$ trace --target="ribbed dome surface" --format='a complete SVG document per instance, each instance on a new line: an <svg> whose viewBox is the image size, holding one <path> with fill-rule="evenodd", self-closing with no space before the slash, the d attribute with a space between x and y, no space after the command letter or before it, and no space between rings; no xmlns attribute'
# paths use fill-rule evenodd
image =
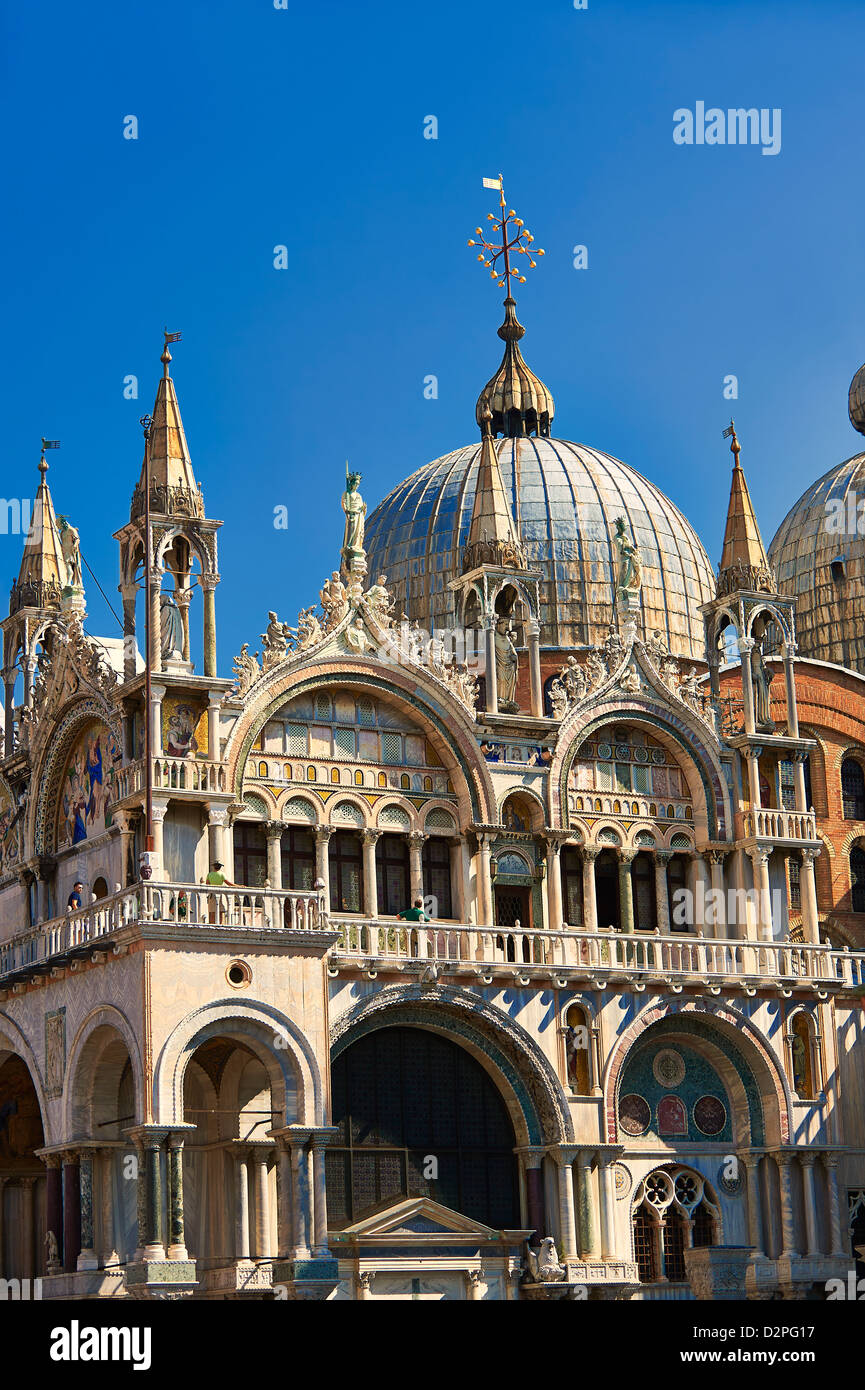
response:
<svg viewBox="0 0 865 1390"><path fill-rule="evenodd" d="M865 673L865 627L861 618L865 607L865 536L858 533L858 504L865 493L865 453L846 460L815 482L803 495L784 519L768 551L780 591L797 597L796 622L800 655L831 662ZM838 513L842 530L830 524Z"/></svg>
<svg viewBox="0 0 865 1390"><path fill-rule="evenodd" d="M643 584L641 598L645 634L660 630L675 654L702 661L705 653L700 605L714 597L714 571L700 540L680 511L663 493L629 466L599 451L562 440L532 438L502 438L495 442L506 491L531 567L541 571L542 646L566 648L602 642L615 615L616 557L613 539L616 517L622 516L641 551ZM452 625L455 605L447 583L459 575L471 517L481 447L480 443L457 450L424 466L392 491L367 518L366 535L370 575L386 573L398 607L428 630Z"/></svg>

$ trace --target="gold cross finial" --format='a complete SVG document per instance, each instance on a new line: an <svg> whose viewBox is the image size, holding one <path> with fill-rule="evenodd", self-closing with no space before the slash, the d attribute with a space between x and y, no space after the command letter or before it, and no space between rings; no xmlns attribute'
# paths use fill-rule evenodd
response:
<svg viewBox="0 0 865 1390"><path fill-rule="evenodd" d="M511 253L528 257L528 263L523 268L535 268L537 263L532 257L545 255L544 249L532 250L533 237L512 209L508 209L504 195L502 174L494 179L483 178L483 187L497 189L500 194L500 215L488 214L486 219L494 224L489 231L500 238L500 243L488 240L481 227L475 228L475 237L468 239L468 246L481 248L476 259L490 270L490 275L500 287L506 287L506 297L511 298L510 282L512 277L520 283L525 283L526 276L511 266Z"/></svg>
<svg viewBox="0 0 865 1390"><path fill-rule="evenodd" d="M731 438L730 449L734 456L734 462L738 464L738 456L741 451L741 447L739 443L733 418L731 417L730 426L723 431L723 438Z"/></svg>

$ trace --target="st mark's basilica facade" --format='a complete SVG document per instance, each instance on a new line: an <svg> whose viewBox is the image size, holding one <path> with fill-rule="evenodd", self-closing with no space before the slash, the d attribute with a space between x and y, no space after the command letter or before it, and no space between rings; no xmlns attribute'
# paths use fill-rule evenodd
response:
<svg viewBox="0 0 865 1390"><path fill-rule="evenodd" d="M166 345L142 472L119 543L124 637L98 637L88 620L78 530L55 511L43 452L30 532L2 626L6 734L0 770L0 1278L35 1281L46 1298L535 1299L822 1298L852 1271L865 1234L865 1092L861 1045L865 934L865 540L826 530L827 503L865 487L865 454L832 467L796 504L765 551L733 433L729 515L705 547L676 505L626 463L554 436L554 398L525 362L508 282L501 364L476 403L477 440L417 470L368 513L356 474L345 480L343 551L324 560L295 626L256 610L230 676L217 669L218 534L204 477L194 475ZM850 387L850 421L865 434L865 368ZM190 662L190 624L203 626L203 669ZM151 671L143 663L145 602L150 606ZM420 897L430 921L400 917Z"/></svg>

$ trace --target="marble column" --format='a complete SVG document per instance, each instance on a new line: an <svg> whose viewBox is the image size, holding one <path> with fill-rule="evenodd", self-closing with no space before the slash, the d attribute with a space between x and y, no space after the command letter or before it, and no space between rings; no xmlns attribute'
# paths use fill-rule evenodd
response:
<svg viewBox="0 0 865 1390"><path fill-rule="evenodd" d="M461 839L456 836L449 839L449 866L452 901L452 909L453 917L459 922L464 924L467 920L467 904L464 896L463 853L463 845Z"/></svg>
<svg viewBox="0 0 865 1390"><path fill-rule="evenodd" d="M162 1145L160 1137L151 1134L144 1137L144 1202L145 1236L144 1253L146 1260L157 1261L165 1259L165 1249L162 1230L162 1211L163 1191L162 1168Z"/></svg>
<svg viewBox="0 0 865 1390"><path fill-rule="evenodd" d="M559 1205L559 1222L561 1243L563 1251L563 1259L567 1262L577 1259L577 1249L572 1154L567 1150L556 1152L554 1156L558 1171Z"/></svg>
<svg viewBox="0 0 865 1390"><path fill-rule="evenodd" d="M527 1210L527 1227L531 1233L529 1240L530 1244L535 1236L539 1242L547 1234L546 1230L542 1164L543 1153L538 1150L530 1150L522 1154L524 1167Z"/></svg>
<svg viewBox="0 0 865 1390"><path fill-rule="evenodd" d="M163 882L167 881L167 874L164 857L164 841L163 826L168 807L168 801L160 802L154 799L152 810L152 820L154 852L156 856L156 864L153 876L155 880Z"/></svg>
<svg viewBox="0 0 865 1390"><path fill-rule="evenodd" d="M211 691L208 695L208 758L214 762L220 760L220 720L222 695ZM188 653L185 659L189 660Z"/></svg>
<svg viewBox="0 0 865 1390"><path fill-rule="evenodd" d="M726 936L726 900L724 866L725 855L723 851L708 851L707 859L709 863L713 896L713 914L712 931L705 934L718 938Z"/></svg>
<svg viewBox="0 0 865 1390"><path fill-rule="evenodd" d="M798 1154L799 1162L802 1174L804 1215L805 1219L806 1253L810 1258L820 1255L817 1233L817 1214L814 1175L814 1165L816 1154L812 1151L805 1151Z"/></svg>
<svg viewBox="0 0 865 1390"><path fill-rule="evenodd" d="M756 721L752 675L752 667L751 654L755 645L753 639L738 635L738 646L740 657L744 712L746 733L754 734L756 730Z"/></svg>
<svg viewBox="0 0 865 1390"><path fill-rule="evenodd" d="M226 837L226 824L228 817L227 807L207 804L208 822L208 835L209 865L215 862L219 862L227 866L228 860L225 841ZM233 873L225 875L233 879Z"/></svg>
<svg viewBox="0 0 865 1390"><path fill-rule="evenodd" d="M601 1209L601 1235L602 1255L604 1260L616 1259L615 1212L615 1181L613 1167L615 1160L614 1156L601 1152L599 1156L599 1166Z"/></svg>
<svg viewBox="0 0 865 1390"><path fill-rule="evenodd" d="M409 847L410 873L410 897L412 905L417 897L424 898L422 858L423 846L427 837L423 833L413 832L407 836Z"/></svg>
<svg viewBox="0 0 865 1390"><path fill-rule="evenodd" d="M753 867L755 888L757 892L758 918L758 940L771 941L773 936L773 928L771 910L771 885L769 867L770 850L765 848L748 849Z"/></svg>
<svg viewBox="0 0 865 1390"><path fill-rule="evenodd" d="M113 1189L114 1151L111 1147L101 1150L100 1159L101 1222L102 1251L100 1261L101 1266L105 1268L115 1268L121 1263L115 1240L115 1231Z"/></svg>
<svg viewBox="0 0 865 1390"><path fill-rule="evenodd" d="M598 931L595 867L596 860L601 851L599 846L583 846L582 853L583 872L582 877L583 905L583 929L588 932L594 932Z"/></svg>
<svg viewBox="0 0 865 1390"><path fill-rule="evenodd" d="M162 671L162 656L160 594L164 571L159 565L153 565L150 572L149 581L149 593L150 613L149 626L150 648L150 665L152 673Z"/></svg>
<svg viewBox="0 0 865 1390"><path fill-rule="evenodd" d="M496 615L484 618L485 658L486 711L495 715L498 711L497 688L497 669L495 639L496 631Z"/></svg>
<svg viewBox="0 0 865 1390"><path fill-rule="evenodd" d="M186 1260L188 1255L185 1243L184 1197L183 1186L183 1136L179 1134L170 1134L168 1138L169 1213L169 1245L166 1258L173 1260Z"/></svg>
<svg viewBox="0 0 865 1390"><path fill-rule="evenodd" d="M791 1258L799 1253L797 1248L792 1195L792 1154L782 1152L775 1154L779 1177L782 1250L781 1254L782 1258Z"/></svg>
<svg viewBox="0 0 865 1390"><path fill-rule="evenodd" d="M34 1188L35 1178L28 1176L20 1178L19 1185L22 1193L21 1238L22 1262L22 1278L32 1280L36 1275L35 1261L34 1200Z"/></svg>
<svg viewBox="0 0 865 1390"><path fill-rule="evenodd" d="M94 1209L93 1156L91 1150L82 1150L79 1159L79 1178L81 1247L76 1263L77 1270L93 1270L98 1268L98 1262L95 1250L94 1225Z"/></svg>
<svg viewBox="0 0 865 1390"><path fill-rule="evenodd" d="M378 918L377 882L375 848L382 832L378 830L366 829L361 832L363 863L363 883L364 915L369 918Z"/></svg>
<svg viewBox="0 0 865 1390"><path fill-rule="evenodd" d="M329 1256L328 1241L326 1183L325 1150L331 1136L314 1133L311 1140L312 1157L314 1234L313 1235L313 1257L324 1258Z"/></svg>
<svg viewBox="0 0 865 1390"><path fill-rule="evenodd" d="M617 851L619 888L620 928L622 933L634 933L634 915L632 885L632 869L633 861L636 856L636 850L622 848Z"/></svg>
<svg viewBox="0 0 865 1390"><path fill-rule="evenodd" d="M531 617L527 622L526 627L528 646L531 715L539 719L544 716L543 699L543 692L540 661L540 625L537 619Z"/></svg>
<svg viewBox="0 0 865 1390"><path fill-rule="evenodd" d="M799 738L799 729L796 688L795 683L794 662L797 645L793 642L784 642L784 658L783 656L787 710L787 728L788 738Z"/></svg>
<svg viewBox="0 0 865 1390"><path fill-rule="evenodd" d="M550 931L561 931L563 924L563 911L561 861L561 842L555 837L549 837L546 842L546 861L547 867L546 880L547 892L548 924Z"/></svg>
<svg viewBox="0 0 865 1390"><path fill-rule="evenodd" d="M805 849L802 853L800 872L800 890L803 936L806 943L818 944L820 939L819 930L819 915L815 875L815 863L819 850Z"/></svg>
<svg viewBox="0 0 865 1390"><path fill-rule="evenodd" d="M822 1156L825 1170L828 1198L831 1251L832 1256L850 1257L850 1252L842 1228L837 1171L838 1155L824 1152Z"/></svg>
<svg viewBox="0 0 865 1390"><path fill-rule="evenodd" d="M749 1153L739 1157L739 1162L745 1167L747 1194L748 1240L755 1258L763 1258L761 1203L759 1171L760 1155L755 1153Z"/></svg>
<svg viewBox="0 0 865 1390"><path fill-rule="evenodd" d="M164 750L163 745L162 718L163 703L166 693L166 687L157 683L152 683L151 688L151 748L152 754L155 758L162 757Z"/></svg>
<svg viewBox="0 0 865 1390"><path fill-rule="evenodd" d="M291 1259L295 1247L294 1216L291 1149L282 1137L277 1142L277 1229L278 1255L280 1259Z"/></svg>
<svg viewBox="0 0 865 1390"><path fill-rule="evenodd" d="M255 1255L258 1262L266 1262L271 1259L270 1242L270 1213L268 1167L268 1153L256 1150L254 1155L255 1175Z"/></svg>
<svg viewBox="0 0 865 1390"><path fill-rule="evenodd" d="M655 889L657 920L658 927L662 934L668 934L671 930L671 921L667 874L667 867L672 857L672 851L666 850L655 850L654 855Z"/></svg>
<svg viewBox="0 0 865 1390"><path fill-rule="evenodd" d="M493 924L493 896L490 857L490 836L481 832L478 836L477 880L478 919L479 925L488 926Z"/></svg>
<svg viewBox="0 0 865 1390"><path fill-rule="evenodd" d="M330 900L329 851L329 842L332 832L330 826L315 826L314 831L316 850L316 878L324 883L325 912L329 913L331 909Z"/></svg>
<svg viewBox="0 0 865 1390"><path fill-rule="evenodd" d="M293 1254L295 1259L308 1259L310 1255L310 1208L309 1180L307 1150L307 1139L290 1139L291 1149L292 1190L293 1197L295 1246Z"/></svg>
<svg viewBox="0 0 865 1390"><path fill-rule="evenodd" d="M580 1247L580 1254L584 1261L595 1261L600 1257L594 1207L592 1176L593 1152L590 1148L579 1151L578 1160L578 1188Z"/></svg>
<svg viewBox="0 0 865 1390"><path fill-rule="evenodd" d="M218 580L217 576L201 574L200 581L203 592L204 624L204 675L210 677L217 675L216 651L215 590Z"/></svg>
<svg viewBox="0 0 865 1390"><path fill-rule="evenodd" d="M267 821L265 825L267 864L267 878L272 889L282 890L281 838L284 827L281 821Z"/></svg>
<svg viewBox="0 0 865 1390"><path fill-rule="evenodd" d="M77 1154L70 1152L63 1155L63 1220L64 1224L63 1239L64 1271L70 1273L76 1270L78 1257L81 1247L80 1183Z"/></svg>
<svg viewBox="0 0 865 1390"><path fill-rule="evenodd" d="M251 1252L250 1243L249 1178L247 1151L241 1149L236 1154L235 1163L236 1185L236 1260L249 1261Z"/></svg>
<svg viewBox="0 0 865 1390"><path fill-rule="evenodd" d="M47 1154L44 1159L46 1170L46 1234L52 1232L56 1240L58 1259L61 1265L63 1260L63 1242L64 1234L61 1160L59 1154ZM2 1243L0 1243L0 1260L2 1260ZM2 1205L0 1205L0 1220L2 1220ZM0 1190L0 1199L2 1199L2 1190Z"/></svg>

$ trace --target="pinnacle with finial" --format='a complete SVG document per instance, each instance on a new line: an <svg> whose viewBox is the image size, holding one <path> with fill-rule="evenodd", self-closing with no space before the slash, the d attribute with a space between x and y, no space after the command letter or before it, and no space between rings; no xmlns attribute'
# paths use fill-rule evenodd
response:
<svg viewBox="0 0 865 1390"><path fill-rule="evenodd" d="M523 269L535 268L537 263L532 257L545 255L544 249L533 249L533 237L513 209L508 209L503 190L503 179L501 174L495 179L483 179L484 187L498 189L500 196L500 213L498 217L492 213L487 214L487 220L493 224L489 234L497 236L498 241L488 240L480 226L475 229L475 237L468 239L468 246L479 248L478 261L489 269L491 278L501 287L506 288L506 300L511 298L511 277L520 283L525 283L526 276L511 266L511 254L527 256L527 262L520 263Z"/></svg>

